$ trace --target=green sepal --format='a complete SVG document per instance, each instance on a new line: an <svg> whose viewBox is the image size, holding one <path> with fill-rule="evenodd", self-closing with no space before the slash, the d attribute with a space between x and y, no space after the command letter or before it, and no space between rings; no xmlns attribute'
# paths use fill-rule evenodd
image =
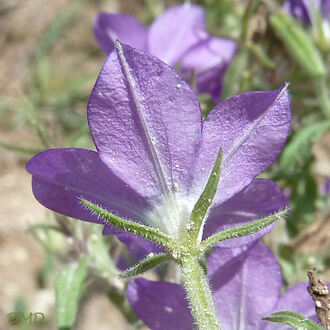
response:
<svg viewBox="0 0 330 330"><path fill-rule="evenodd" d="M225 240L246 236L257 232L263 229L273 223L277 220L286 215L287 211L288 210L284 210L268 216L248 224L243 225L224 230L213 235L201 242L199 249L200 253L204 253L211 247L215 244Z"/></svg>
<svg viewBox="0 0 330 330"><path fill-rule="evenodd" d="M264 317L263 320L269 321L275 323L279 323L288 325L295 329L302 330L320 330L324 329L322 328L315 323L303 316L297 313L286 311L280 311L282 312L278 312L274 313L267 317Z"/></svg>
<svg viewBox="0 0 330 330"><path fill-rule="evenodd" d="M199 236L203 226L204 220L208 210L212 203L217 190L220 178L221 165L222 157L222 150L220 147L217 157L216 161L213 168L211 172L207 183L204 190L195 205L192 211L190 218L190 222L188 225L188 239L191 240L196 241Z"/></svg>
<svg viewBox="0 0 330 330"><path fill-rule="evenodd" d="M270 17L270 24L278 37L284 44L291 55L305 71L309 75L314 78L318 78L325 75L326 71L323 59L319 51L312 41L310 37L299 22L285 12L280 12Z"/></svg>
<svg viewBox="0 0 330 330"><path fill-rule="evenodd" d="M175 261L175 259L169 254L162 253L160 254L149 254L146 258L142 260L138 263L130 268L126 270L119 275L122 278L128 278L132 277L137 276L146 272L149 270L169 261Z"/></svg>
<svg viewBox="0 0 330 330"><path fill-rule="evenodd" d="M159 245L163 246L171 251L176 249L177 243L164 233L162 233L159 229L155 229L151 227L141 224L129 220L123 219L111 213L97 205L81 197L81 203L90 210L112 225L126 232L142 237Z"/></svg>
<svg viewBox="0 0 330 330"><path fill-rule="evenodd" d="M87 271L87 257L82 257L78 263L71 264L66 266L57 274L56 279L56 311L58 328L61 330L71 329L73 325L75 320L78 307L79 300L82 291L83 283L85 279Z"/></svg>

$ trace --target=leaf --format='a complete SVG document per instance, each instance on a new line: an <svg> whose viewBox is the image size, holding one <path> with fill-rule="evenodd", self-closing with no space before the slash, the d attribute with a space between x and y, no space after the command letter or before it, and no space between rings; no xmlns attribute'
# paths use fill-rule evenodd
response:
<svg viewBox="0 0 330 330"><path fill-rule="evenodd" d="M327 131L330 127L330 121L326 122L323 122L304 127L297 132L292 139L289 144L287 144L283 151L282 155L280 159L280 169L281 175L291 176L293 173L297 173L297 169L302 168L305 163L311 158L311 145L317 141L325 131Z"/></svg>
<svg viewBox="0 0 330 330"><path fill-rule="evenodd" d="M201 229L203 225L206 214L208 210L211 205L217 190L220 178L221 165L222 157L222 150L220 147L216 161L213 168L211 172L207 183L204 190L195 205L193 209L190 217L190 221L188 229L188 235L189 239L195 240L199 237Z"/></svg>
<svg viewBox="0 0 330 330"><path fill-rule="evenodd" d="M241 92L241 83L243 74L246 69L248 65L249 56L249 52L245 49L241 50L234 58L224 76L223 83L223 89L221 97L223 101L224 100L232 96Z"/></svg>
<svg viewBox="0 0 330 330"><path fill-rule="evenodd" d="M122 273L120 275L121 278L128 278L142 274L149 270L158 266L163 263L167 262L171 260L174 260L172 256L168 254L160 253L162 254L157 254L155 255L151 254L149 255L144 259L135 265L128 269Z"/></svg>
<svg viewBox="0 0 330 330"><path fill-rule="evenodd" d="M88 239L89 262L90 266L94 267L103 277L110 279L117 278L119 272L116 267L115 262L110 256L109 251L109 242L106 241L106 238L110 238L107 236L102 236L102 226L95 224L91 223L89 228L90 232L89 241Z"/></svg>
<svg viewBox="0 0 330 330"><path fill-rule="evenodd" d="M322 330L322 328L310 320L301 315L297 313L286 311L281 311L283 312L278 312L274 313L267 317L263 318L263 320L269 321L271 322L285 324L299 330Z"/></svg>
<svg viewBox="0 0 330 330"><path fill-rule="evenodd" d="M225 240L246 236L254 233L259 231L275 222L286 215L287 211L288 210L284 210L268 216L248 224L243 225L227 229L217 233L209 237L203 241L200 246L199 251L203 254L211 247L215 244Z"/></svg>
<svg viewBox="0 0 330 330"><path fill-rule="evenodd" d="M75 320L78 304L82 289L82 285L86 276L87 268L87 257L82 257L78 263L72 264L66 266L57 274L56 279L56 307L57 321L59 329L71 329Z"/></svg>
<svg viewBox="0 0 330 330"><path fill-rule="evenodd" d="M176 242L172 240L169 236L161 232L157 229L135 222L123 219L113 214L93 203L81 197L81 203L93 212L101 217L114 226L122 230L142 237L157 244L165 247L171 250L175 250L177 246Z"/></svg>
<svg viewBox="0 0 330 330"><path fill-rule="evenodd" d="M313 43L310 37L303 28L300 23L289 15L283 12L280 12L270 17L270 24L278 37L284 44L291 55L299 64L311 77L316 78L324 76L326 71L324 63L320 53Z"/></svg>

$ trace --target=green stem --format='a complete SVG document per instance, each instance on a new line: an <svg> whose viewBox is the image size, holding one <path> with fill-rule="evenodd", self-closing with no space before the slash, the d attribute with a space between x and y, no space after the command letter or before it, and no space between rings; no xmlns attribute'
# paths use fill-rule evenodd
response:
<svg viewBox="0 0 330 330"><path fill-rule="evenodd" d="M199 330L220 330L221 328L213 302L212 296L207 278L196 256L186 255L181 260L181 264L184 284L188 300L194 317Z"/></svg>
<svg viewBox="0 0 330 330"><path fill-rule="evenodd" d="M329 92L325 77L323 77L318 81L317 88L317 95L319 103L320 106L326 118L330 118L330 103Z"/></svg>

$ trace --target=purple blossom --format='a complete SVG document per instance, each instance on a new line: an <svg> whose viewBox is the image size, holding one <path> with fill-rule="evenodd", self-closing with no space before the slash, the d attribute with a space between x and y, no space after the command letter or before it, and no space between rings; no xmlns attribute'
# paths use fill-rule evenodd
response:
<svg viewBox="0 0 330 330"><path fill-rule="evenodd" d="M170 67L155 57L119 43L118 48L109 55L99 75L88 104L88 119L91 132L97 151L71 148L46 150L34 156L27 165L27 169L32 175L33 192L38 201L51 210L86 221L105 224L104 235L124 234L81 206L80 196L124 218L139 222L159 229L176 240L185 237L191 212L205 186L216 159L219 148L224 149L219 186L212 205L205 228L205 236L225 228L247 223L272 213L285 206L285 200L276 184L266 179L254 179L257 175L271 165L279 153L287 137L290 125L289 97L285 87L269 92L250 92L235 96L217 105L204 121L197 97L185 81ZM238 246L256 239L271 230L271 226L262 231L247 237L226 242L226 246Z"/></svg>
<svg viewBox="0 0 330 330"><path fill-rule="evenodd" d="M206 24L203 9L196 5L185 3L186 4L176 6L169 9L161 15L153 22L148 30L139 22L132 17L124 14L99 13L94 25L94 32L99 43L104 52L108 55L114 48L114 43L116 39L135 48L148 52L156 56L172 67L180 65L180 73L185 79L189 80L193 71L194 72L196 89L198 93L210 93L214 101L218 101L221 93L221 78L232 59L236 51L236 44L233 40L214 37L210 35L206 32Z"/></svg>
<svg viewBox="0 0 330 330"><path fill-rule="evenodd" d="M324 20L330 20L330 0L285 0L284 7L285 11L292 15L294 17L300 20L304 25L308 25L312 23L314 14L312 13L315 11L319 11L321 14Z"/></svg>
<svg viewBox="0 0 330 330"><path fill-rule="evenodd" d="M326 179L326 180L323 185L321 189L321 194L324 196L326 196L330 194L330 179Z"/></svg>
<svg viewBox="0 0 330 330"><path fill-rule="evenodd" d="M263 321L262 317L268 316L275 311L291 311L299 313L317 322L314 303L307 290L308 282L301 283L293 287L281 296L280 293L282 284L281 271L276 259L269 249L260 241L251 245L234 249L216 248L207 260L208 275L213 293L213 298L223 329L265 330L290 329L288 326L275 324ZM174 330L178 329L182 330L194 328L193 319L188 307L183 286L177 284L165 282L154 282L141 278L130 281L127 291L127 296L130 303L137 316L143 320L147 326L154 330Z"/></svg>

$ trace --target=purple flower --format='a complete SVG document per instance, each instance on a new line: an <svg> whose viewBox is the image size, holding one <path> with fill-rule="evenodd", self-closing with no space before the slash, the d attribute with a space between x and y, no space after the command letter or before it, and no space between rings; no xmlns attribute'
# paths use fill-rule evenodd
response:
<svg viewBox="0 0 330 330"><path fill-rule="evenodd" d="M304 25L308 25L312 23L314 14L314 11L319 11L321 14L324 20L330 20L330 0L285 0L284 7L285 11L292 15L294 17L300 20Z"/></svg>
<svg viewBox="0 0 330 330"><path fill-rule="evenodd" d="M282 284L281 271L277 261L273 254L260 241L248 246L234 249L216 248L207 260L208 275L213 293L213 298L218 314L223 329L265 330L284 329L291 329L287 326L275 324L263 321L262 317L268 316L275 311L291 311L299 313L317 322L314 303L307 290L308 283L301 283L293 287L281 296L280 293ZM194 327L193 319L189 311L183 286L177 284L165 282L154 282L141 278L130 281L127 291L127 296L130 303L137 316L143 320L147 326L154 330L172 329L189 330Z"/></svg>
<svg viewBox="0 0 330 330"><path fill-rule="evenodd" d="M324 196L326 196L330 194L330 179L326 179L326 180L323 185L321 189L321 194Z"/></svg>
<svg viewBox="0 0 330 330"><path fill-rule="evenodd" d="M70 148L46 150L34 156L27 165L27 169L32 175L33 192L38 201L51 210L86 221L105 224L103 234L108 235L123 233L81 206L79 199L83 197L122 217L157 228L177 241L185 237L191 212L206 184L216 159L220 146L223 150L220 182L205 227L205 236L225 228L247 223L272 213L285 206L285 200L276 184L269 180L254 177L270 166L279 153L287 137L290 125L290 114L289 99L286 86L270 92L250 92L235 96L217 105L204 121L197 97L185 81L171 68L153 56L118 43L118 48L109 55L99 75L88 104L88 119L91 132L97 151ZM272 228L268 227L255 234L226 242L226 246L238 246L259 238Z"/></svg>
<svg viewBox="0 0 330 330"><path fill-rule="evenodd" d="M181 74L185 79L189 80L193 71L194 72L196 89L198 93L210 93L214 101L218 101L221 93L221 78L232 59L236 51L236 44L233 40L214 37L209 35L206 31L206 26L203 9L198 6L187 3L185 4L176 6L169 9L155 20L150 26L149 31L139 22L132 17L124 14L118 14L100 13L97 18L94 25L94 31L97 39L104 52L108 55L114 48L115 39L119 39L122 42L136 48L150 53L156 56L172 67L179 65Z"/></svg>

